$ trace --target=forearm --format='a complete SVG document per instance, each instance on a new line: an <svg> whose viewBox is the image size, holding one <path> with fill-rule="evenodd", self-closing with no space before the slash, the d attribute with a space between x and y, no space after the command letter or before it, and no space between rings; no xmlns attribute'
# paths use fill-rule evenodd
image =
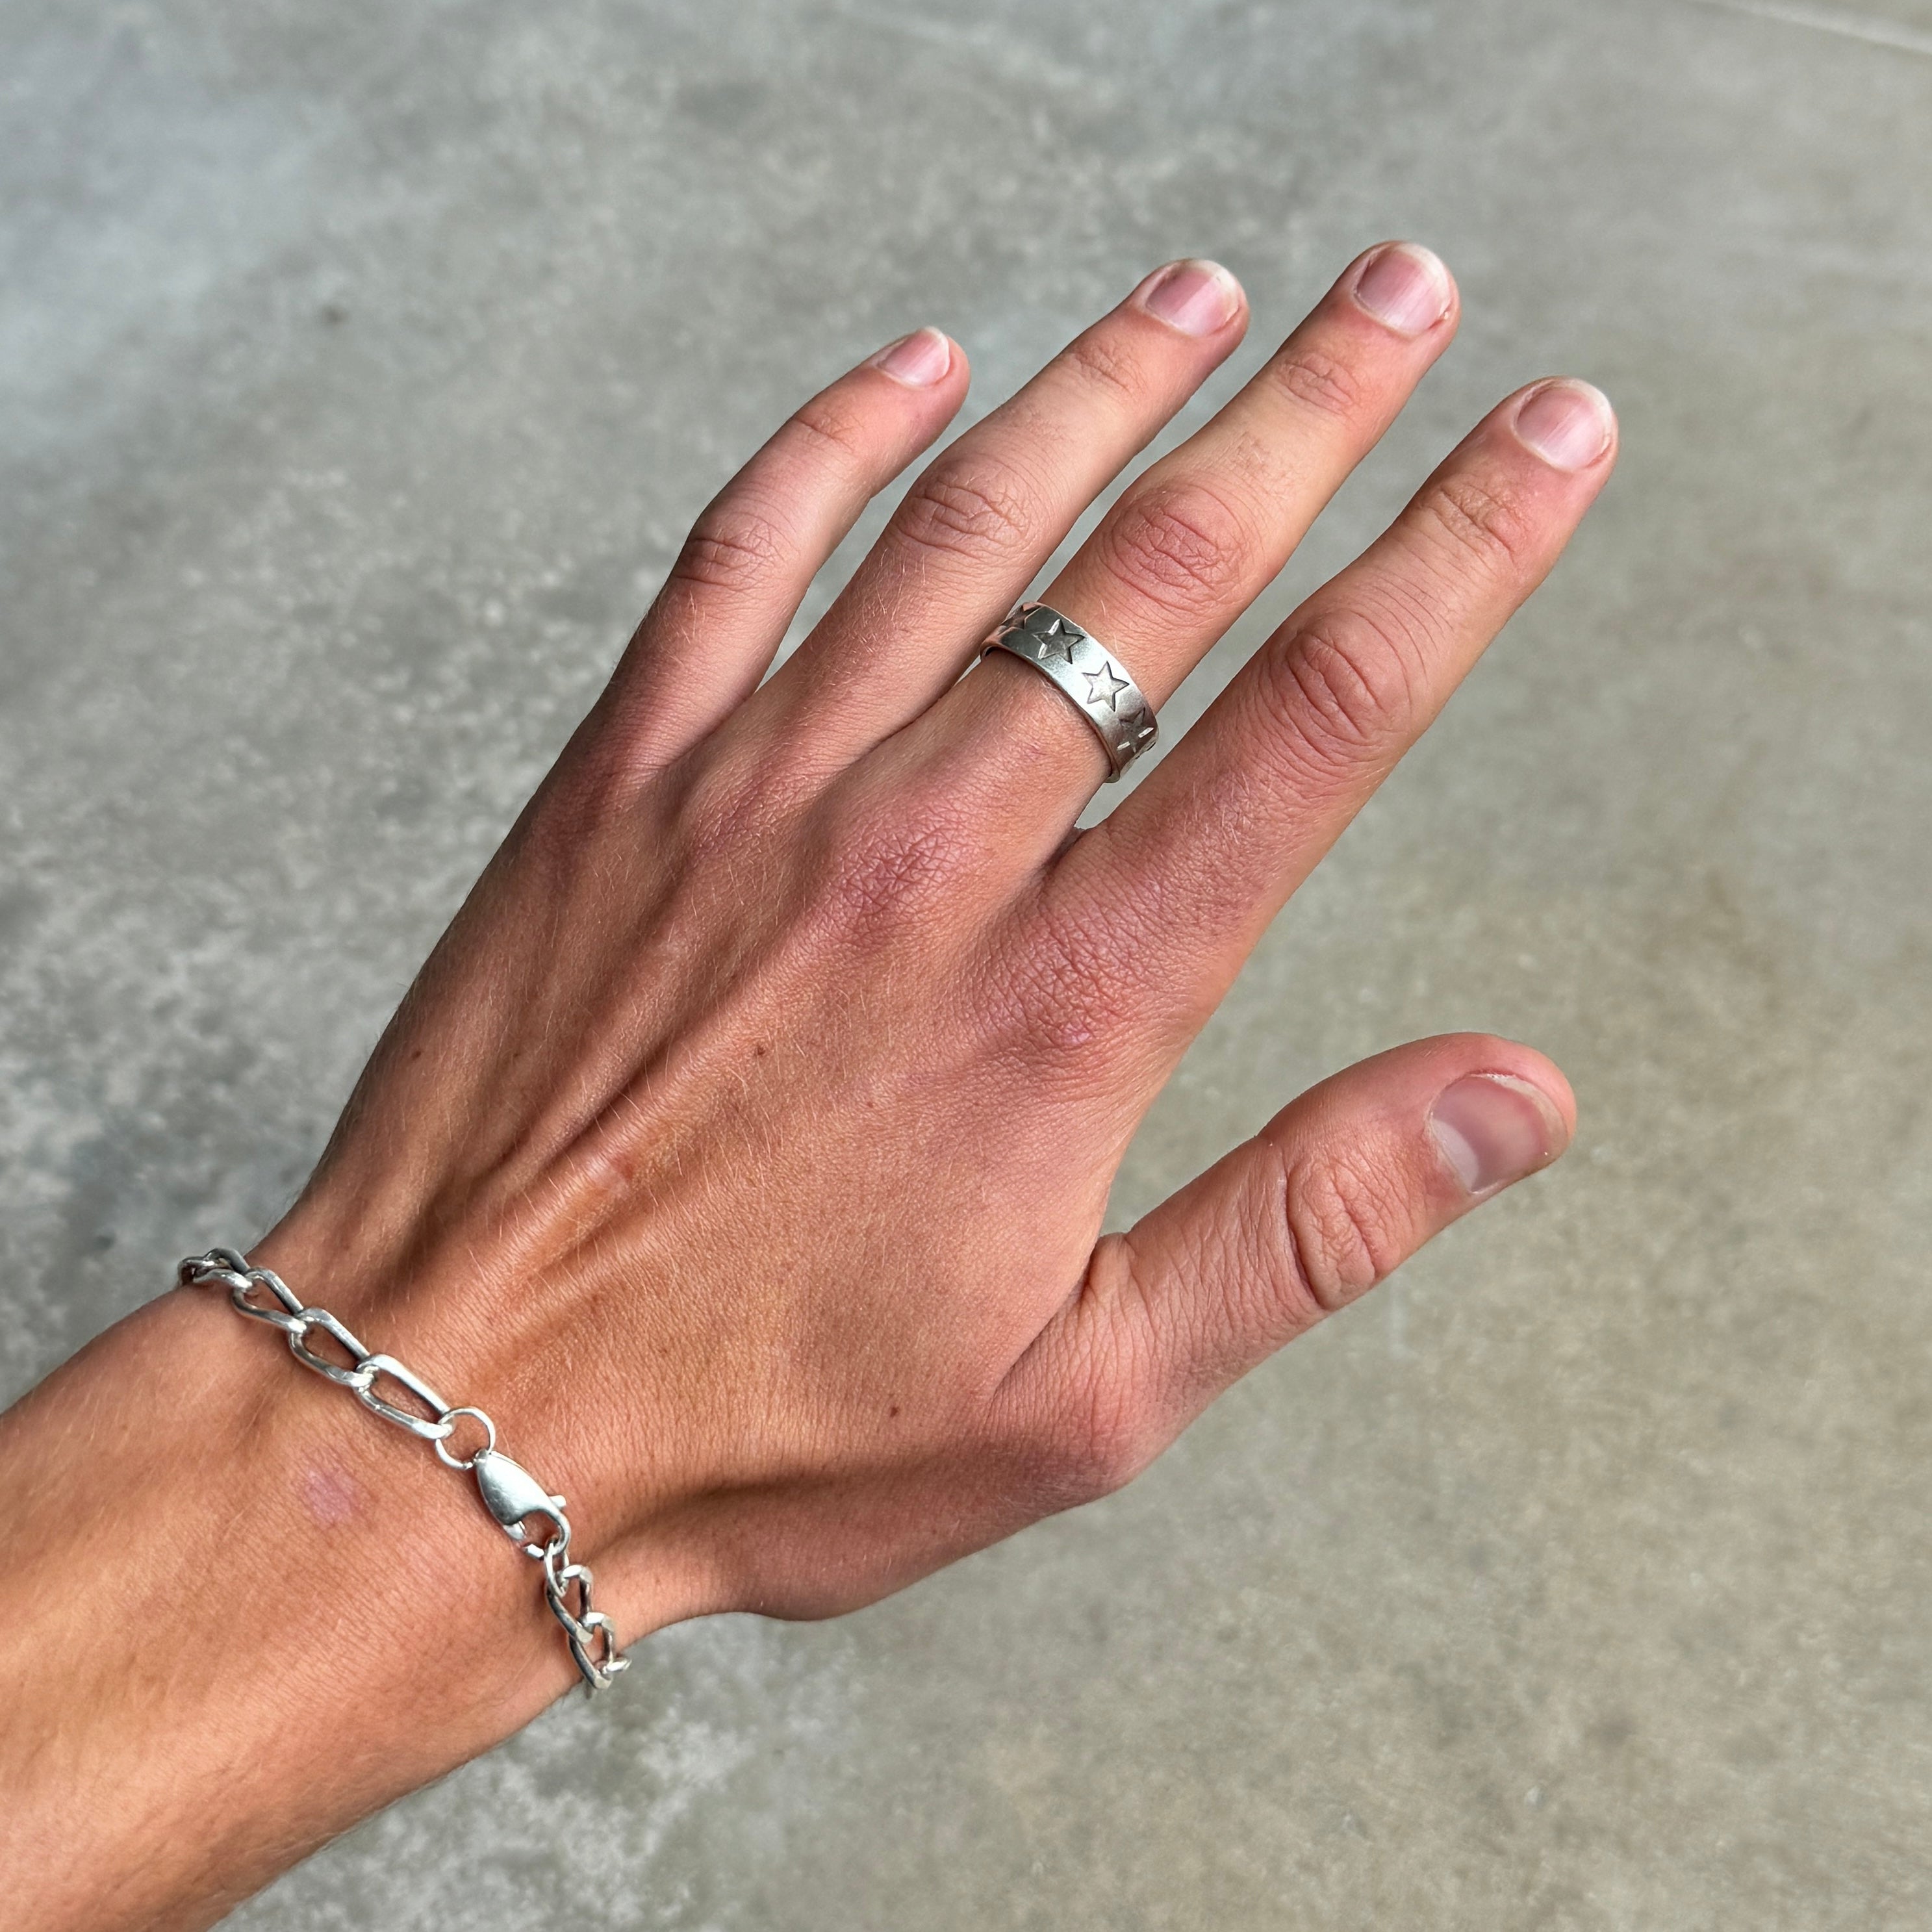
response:
<svg viewBox="0 0 1932 1932"><path fill-rule="evenodd" d="M238 1322L218 1297L182 1291L150 1304L108 1331L0 1419L0 1473L9 1500L14 1557L0 1585L0 1671L9 1702L0 1755L9 1844L0 1924L46 1931L202 1925L356 1820L508 1736L574 1679L526 1562L494 1532L466 1484L448 1478L415 1440L380 1426L339 1390L298 1371L271 1331Z"/></svg>

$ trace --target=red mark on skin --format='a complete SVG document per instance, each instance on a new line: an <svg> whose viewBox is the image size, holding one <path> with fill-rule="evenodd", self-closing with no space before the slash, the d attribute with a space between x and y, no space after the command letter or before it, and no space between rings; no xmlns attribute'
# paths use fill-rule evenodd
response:
<svg viewBox="0 0 1932 1932"><path fill-rule="evenodd" d="M315 1522L326 1528L350 1522L358 1514L362 1500L359 1487L349 1476L338 1470L317 1466L304 1470L298 1485L303 1504Z"/></svg>

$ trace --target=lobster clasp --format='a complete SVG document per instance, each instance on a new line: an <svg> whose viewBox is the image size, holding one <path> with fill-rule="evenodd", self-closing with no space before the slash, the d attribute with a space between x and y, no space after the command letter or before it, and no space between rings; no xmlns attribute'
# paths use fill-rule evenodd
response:
<svg viewBox="0 0 1932 1932"><path fill-rule="evenodd" d="M472 1466L479 1492L490 1514L513 1541L524 1542L534 1556L543 1554L541 1547L528 1543L527 1520L534 1517L548 1520L567 1543L569 1531L564 1514L565 1498L547 1493L532 1475L508 1456L492 1449L476 1454Z"/></svg>

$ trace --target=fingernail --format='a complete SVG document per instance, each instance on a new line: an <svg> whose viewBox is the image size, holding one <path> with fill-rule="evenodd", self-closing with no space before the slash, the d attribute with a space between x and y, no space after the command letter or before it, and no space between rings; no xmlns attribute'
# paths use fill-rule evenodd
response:
<svg viewBox="0 0 1932 1932"><path fill-rule="evenodd" d="M1567 1145L1568 1130L1553 1103L1532 1084L1505 1075L1486 1074L1460 1078L1438 1096L1429 1122L1438 1146L1466 1192L1477 1196L1526 1177L1550 1162Z"/></svg>
<svg viewBox="0 0 1932 1932"><path fill-rule="evenodd" d="M1147 312L1185 334L1198 337L1214 334L1231 322L1240 310L1244 297L1239 284L1228 271L1210 260L1187 260L1168 265L1145 282L1134 298Z"/></svg>
<svg viewBox="0 0 1932 1932"><path fill-rule="evenodd" d="M1361 307L1400 334L1413 337L1423 334L1447 316L1453 300L1453 284L1445 266L1432 252L1416 244L1391 242L1369 258L1358 276L1353 294Z"/></svg>
<svg viewBox="0 0 1932 1932"><path fill-rule="evenodd" d="M944 376L951 367L952 346L949 338L937 329L926 326L886 346L870 359L872 365L909 387L932 386Z"/></svg>
<svg viewBox="0 0 1932 1932"><path fill-rule="evenodd" d="M1515 418L1516 434L1526 446L1556 469L1571 472L1583 470L1599 459L1609 448L1615 429L1615 414L1608 399L1592 385L1570 378L1549 382L1530 392L1519 406Z"/></svg>

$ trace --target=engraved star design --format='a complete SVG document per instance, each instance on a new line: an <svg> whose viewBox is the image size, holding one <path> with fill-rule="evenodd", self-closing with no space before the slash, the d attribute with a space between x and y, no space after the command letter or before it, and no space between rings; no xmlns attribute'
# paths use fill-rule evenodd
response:
<svg viewBox="0 0 1932 1932"><path fill-rule="evenodd" d="M1058 658L1071 665L1081 634L1056 617L1045 630L1034 632L1040 658L1042 663Z"/></svg>
<svg viewBox="0 0 1932 1932"><path fill-rule="evenodd" d="M1112 711L1116 709L1119 692L1128 688L1128 680L1116 676L1111 664L1103 664L1099 670L1085 674L1090 688L1090 702L1103 704Z"/></svg>

